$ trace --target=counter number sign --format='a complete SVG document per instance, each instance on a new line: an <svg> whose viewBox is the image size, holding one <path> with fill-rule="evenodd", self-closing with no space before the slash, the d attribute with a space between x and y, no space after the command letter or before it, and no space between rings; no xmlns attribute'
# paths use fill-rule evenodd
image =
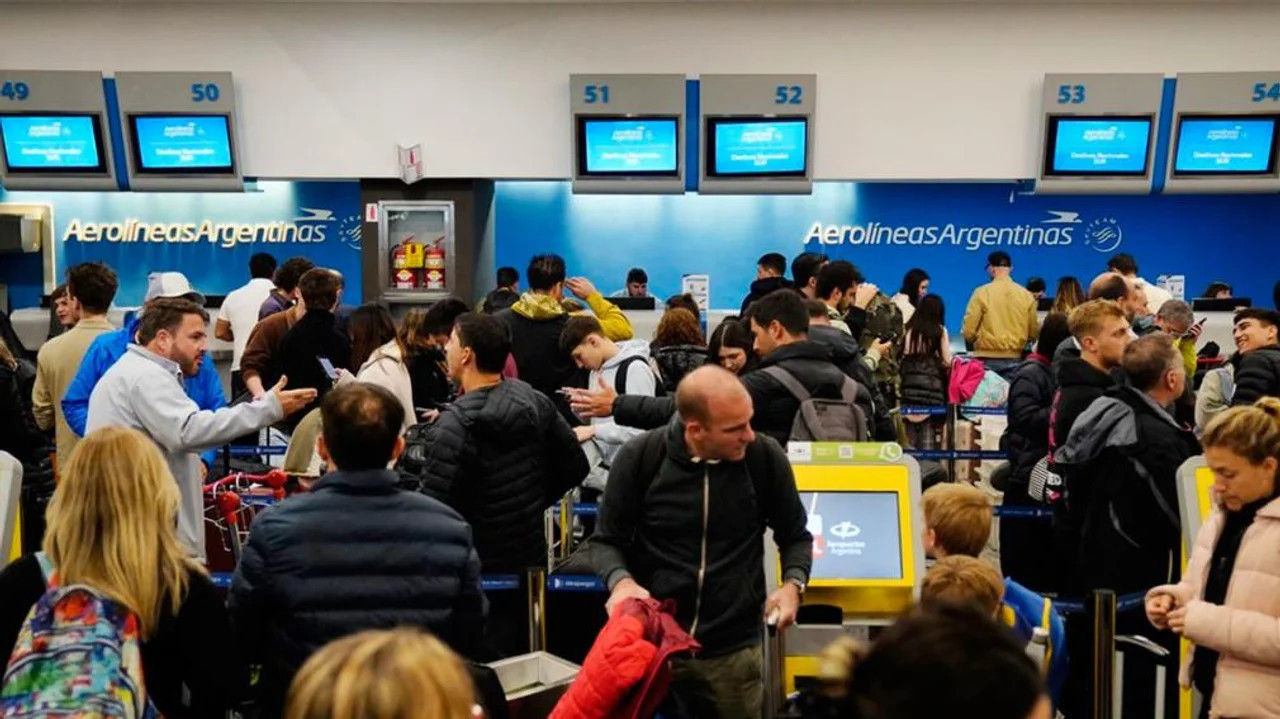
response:
<svg viewBox="0 0 1280 719"><path fill-rule="evenodd" d="M1081 104L1085 102L1086 96L1086 90L1084 85L1080 84L1074 85L1061 85L1058 87L1057 100L1057 104Z"/></svg>
<svg viewBox="0 0 1280 719"><path fill-rule="evenodd" d="M191 100L198 103L203 102L217 102L220 97L220 87L215 83L195 83L190 86Z"/></svg>
<svg viewBox="0 0 1280 719"><path fill-rule="evenodd" d="M1280 83L1269 83L1262 82L1254 84L1251 98L1253 102L1258 103L1265 101L1280 102Z"/></svg>
<svg viewBox="0 0 1280 719"><path fill-rule="evenodd" d="M608 85L599 85L589 84L584 86L583 91L583 102L586 104L609 104L610 100L610 90Z"/></svg>
<svg viewBox="0 0 1280 719"><path fill-rule="evenodd" d="M774 104L789 104L796 105L801 104L803 89L801 85L778 85L775 89Z"/></svg>
<svg viewBox="0 0 1280 719"><path fill-rule="evenodd" d="M30 94L30 87L26 82L20 81L5 81L0 87L0 98L13 101L23 101L27 100Z"/></svg>

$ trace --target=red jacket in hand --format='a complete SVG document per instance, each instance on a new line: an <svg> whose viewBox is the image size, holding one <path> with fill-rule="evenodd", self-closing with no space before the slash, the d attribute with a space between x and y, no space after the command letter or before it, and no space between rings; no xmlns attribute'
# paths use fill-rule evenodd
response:
<svg viewBox="0 0 1280 719"><path fill-rule="evenodd" d="M619 605L593 645L578 676L552 712L551 719L639 719L652 716L665 697L671 680L667 661L673 654L693 652L700 648L697 642L677 625L673 615L654 600L629 599Z"/></svg>

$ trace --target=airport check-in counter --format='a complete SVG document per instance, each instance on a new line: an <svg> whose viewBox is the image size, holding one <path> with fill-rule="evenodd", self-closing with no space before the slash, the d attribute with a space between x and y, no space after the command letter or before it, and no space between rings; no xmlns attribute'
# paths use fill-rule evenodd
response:
<svg viewBox="0 0 1280 719"><path fill-rule="evenodd" d="M922 539L921 481L918 463L895 443L792 443L787 449L814 543L814 561L803 604L802 621L816 604L833 610L826 613L834 617L838 608L839 623L800 623L784 631L779 640L781 690L788 695L816 675L820 651L843 634L866 639L915 604L926 567ZM778 586L779 567L777 549L769 536L765 543L766 577L771 587Z"/></svg>

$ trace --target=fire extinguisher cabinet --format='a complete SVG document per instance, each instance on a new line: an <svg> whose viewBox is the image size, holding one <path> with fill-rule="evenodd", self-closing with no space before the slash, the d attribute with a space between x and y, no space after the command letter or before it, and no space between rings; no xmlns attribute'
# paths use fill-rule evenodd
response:
<svg viewBox="0 0 1280 719"><path fill-rule="evenodd" d="M455 224L454 203L447 201L384 201L378 203L378 243L380 266L381 299L388 304L407 304L430 303L455 293L456 281Z"/></svg>

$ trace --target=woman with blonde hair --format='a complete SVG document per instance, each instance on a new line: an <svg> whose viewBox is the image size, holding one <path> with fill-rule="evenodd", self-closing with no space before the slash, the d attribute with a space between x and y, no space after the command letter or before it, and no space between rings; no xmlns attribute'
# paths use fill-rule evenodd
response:
<svg viewBox="0 0 1280 719"><path fill-rule="evenodd" d="M291 683L284 719L469 719L479 715L470 675L459 658L438 639L415 629L401 628L392 630L373 630L361 632L330 643L308 659Z"/></svg>
<svg viewBox="0 0 1280 719"><path fill-rule="evenodd" d="M1203 699L1201 717L1280 717L1280 481L1276 478L1280 462L1280 399L1266 396L1253 405L1229 408L1210 422L1202 438L1205 462L1213 474L1214 510L1199 531L1187 568L1180 583L1155 587L1147 593L1146 610L1149 621L1159 629L1168 629L1194 643L1194 649L1179 678L1183 686L1195 686Z"/></svg>
<svg viewBox="0 0 1280 719"><path fill-rule="evenodd" d="M158 711L169 719L189 717L220 717L239 702L247 685L247 672L230 640L231 625L221 599L204 569L186 554L175 533L180 493L157 445L134 429L108 427L92 432L79 443L64 468L46 514L47 530L43 544L45 557L58 574L62 586L83 583L136 615L142 641L141 652L147 695ZM0 656L9 657L28 613L47 589L38 557L29 554L0 571Z"/></svg>

